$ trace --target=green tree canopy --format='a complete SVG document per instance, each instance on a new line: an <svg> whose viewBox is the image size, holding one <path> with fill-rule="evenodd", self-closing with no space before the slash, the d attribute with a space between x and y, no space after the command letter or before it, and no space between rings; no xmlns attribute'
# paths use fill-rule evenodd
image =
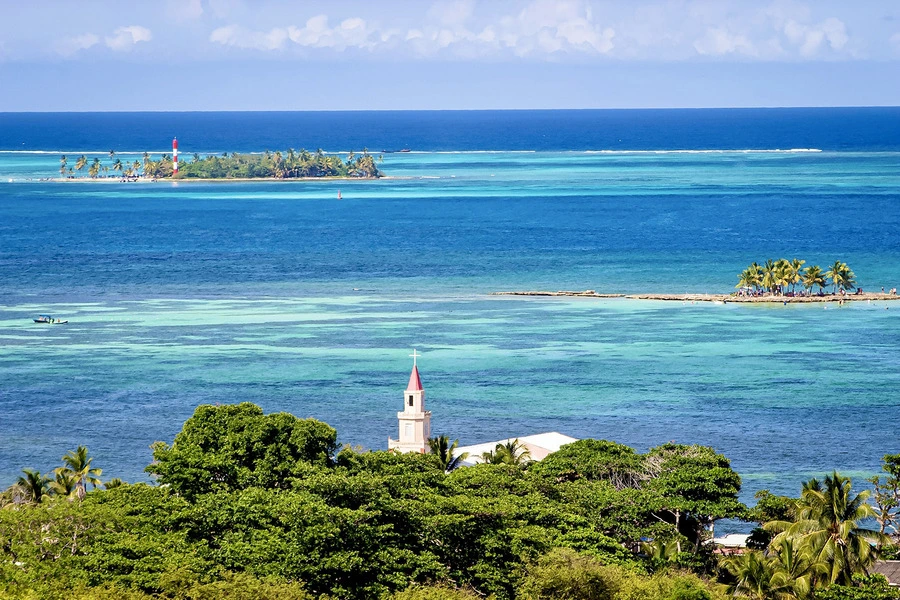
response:
<svg viewBox="0 0 900 600"><path fill-rule="evenodd" d="M290 479L303 473L310 465L321 467L330 466L337 448L336 431L325 423L312 419L300 419L287 413L264 415L261 408L250 403L222 406L200 405L184 425L171 446L159 441L152 446L154 462L145 470L157 476L159 481L188 496L212 491L250 487L287 488L291 485Z"/></svg>

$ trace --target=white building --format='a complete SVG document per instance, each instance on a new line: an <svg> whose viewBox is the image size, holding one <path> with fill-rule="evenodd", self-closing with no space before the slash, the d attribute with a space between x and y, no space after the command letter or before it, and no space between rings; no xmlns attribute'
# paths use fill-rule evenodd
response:
<svg viewBox="0 0 900 600"><path fill-rule="evenodd" d="M428 453L428 440L431 435L430 422L431 412L425 410L425 393L422 385L417 367L416 360L419 355L414 351L412 355L414 363L407 388L404 393L404 410L397 413L399 424L399 436L397 440L388 439L389 450L397 450L404 453L409 452Z"/></svg>
<svg viewBox="0 0 900 600"><path fill-rule="evenodd" d="M531 460L540 461L550 454L557 451L564 445L578 441L578 439L556 432L548 432L539 434L472 445L457 448L455 452L456 457L468 452L469 456L461 464L469 466L483 462L482 454L486 452L494 451L498 444L506 444L517 439L522 446L529 451Z"/></svg>
<svg viewBox="0 0 900 600"><path fill-rule="evenodd" d="M404 410L397 413L399 425L399 436L397 440L388 438L389 451L429 453L428 441L431 436L431 412L425 410L425 394L417 366L418 353L414 350L412 355L414 362L408 385L404 393ZM557 432L548 432L539 434L484 443L457 448L454 454L459 456L466 452L470 455L461 463L469 466L483 462L482 454L494 450L498 444L505 444L516 439L529 451L531 460L538 461L559 450L562 446L579 440Z"/></svg>

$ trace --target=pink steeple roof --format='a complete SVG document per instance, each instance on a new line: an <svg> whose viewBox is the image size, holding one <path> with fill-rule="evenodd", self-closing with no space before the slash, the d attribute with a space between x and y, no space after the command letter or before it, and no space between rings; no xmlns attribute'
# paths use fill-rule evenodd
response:
<svg viewBox="0 0 900 600"><path fill-rule="evenodd" d="M418 371L417 366L414 365L412 370L407 388L407 391L422 391L423 389Z"/></svg>

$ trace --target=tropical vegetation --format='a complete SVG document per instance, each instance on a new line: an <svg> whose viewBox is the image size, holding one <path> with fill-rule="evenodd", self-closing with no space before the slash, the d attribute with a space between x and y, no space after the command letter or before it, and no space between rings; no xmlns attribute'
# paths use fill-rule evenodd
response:
<svg viewBox="0 0 900 600"><path fill-rule="evenodd" d="M66 454L54 478L29 469L2 496L6 510L0 510L0 598L141 598L201 599L234 598L450 600L490 597L500 599L724 600L725 592L773 600L875 592L854 599L891 600L880 580L860 579L879 551L880 534L860 524L868 515L864 494L853 494L846 479L836 473L806 486L798 500L763 493L753 512L737 500L741 482L727 459L708 447L667 444L643 453L610 441L581 439L540 461L529 461L517 439L494 450L506 459L463 467L448 436L432 438L428 454L367 451L339 446L336 431L325 423L281 413L267 415L254 404L200 406L171 442L152 445L153 462L146 468L156 483L99 482L100 475L85 447ZM708 543L714 523L724 517L764 521L765 549L721 562Z"/></svg>
<svg viewBox="0 0 900 600"><path fill-rule="evenodd" d="M891 501L874 506L869 505L870 489L854 493L851 480L835 472L825 476L824 480L813 479L803 484L800 497L795 499L770 494L765 491L757 494L758 505L751 513L763 526L750 537L758 543L747 545L758 549L725 559L722 564L730 595L765 600L784 600L817 598L900 599L900 590L887 588L884 581L870 572L875 561L891 542L885 532L888 527L896 531L898 493L896 475L900 470L900 455L886 455L882 464L888 479L873 477L876 487L881 486L885 500L890 495ZM883 517L880 532L866 526L880 513Z"/></svg>
<svg viewBox="0 0 900 600"><path fill-rule="evenodd" d="M101 158L96 156L91 159L84 155L77 157L74 168L69 166L69 157L61 155L59 171L62 177L73 178L87 170L87 177L94 179L109 176L110 168L116 178L148 178L250 179L261 178L284 179L332 177L351 178L377 178L383 176L376 163L383 162L383 156L376 157L365 150L360 154L350 151L345 160L335 154L328 154L320 149L313 152L291 149L284 152L241 153L201 156L195 153L187 160L179 160L179 172L175 176L173 170L173 156L163 153L156 160L146 151L139 160L123 162L114 150L109 152L109 164L104 164Z"/></svg>
<svg viewBox="0 0 900 600"><path fill-rule="evenodd" d="M778 295L795 294L798 285L803 287L807 295L813 294L817 287L819 292L823 291L830 280L834 294L839 290L851 290L856 288L855 275L845 262L836 261L828 270L823 272L821 267L817 265L803 266L807 261L798 259L789 260L782 258L777 260L769 259L761 265L755 262L752 263L738 275L738 282L735 287L754 293L764 293Z"/></svg>

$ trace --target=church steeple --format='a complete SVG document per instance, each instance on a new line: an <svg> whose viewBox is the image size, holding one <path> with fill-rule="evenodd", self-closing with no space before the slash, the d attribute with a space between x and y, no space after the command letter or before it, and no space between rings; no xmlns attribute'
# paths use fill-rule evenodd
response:
<svg viewBox="0 0 900 600"><path fill-rule="evenodd" d="M425 392L422 385L417 365L417 359L420 355L414 350L412 355L414 362L407 387L404 393L404 410L397 413L399 424L399 440L389 439L389 449L395 449L401 452L414 452L425 453L428 449L428 440L430 436L430 422L431 412L425 410Z"/></svg>

